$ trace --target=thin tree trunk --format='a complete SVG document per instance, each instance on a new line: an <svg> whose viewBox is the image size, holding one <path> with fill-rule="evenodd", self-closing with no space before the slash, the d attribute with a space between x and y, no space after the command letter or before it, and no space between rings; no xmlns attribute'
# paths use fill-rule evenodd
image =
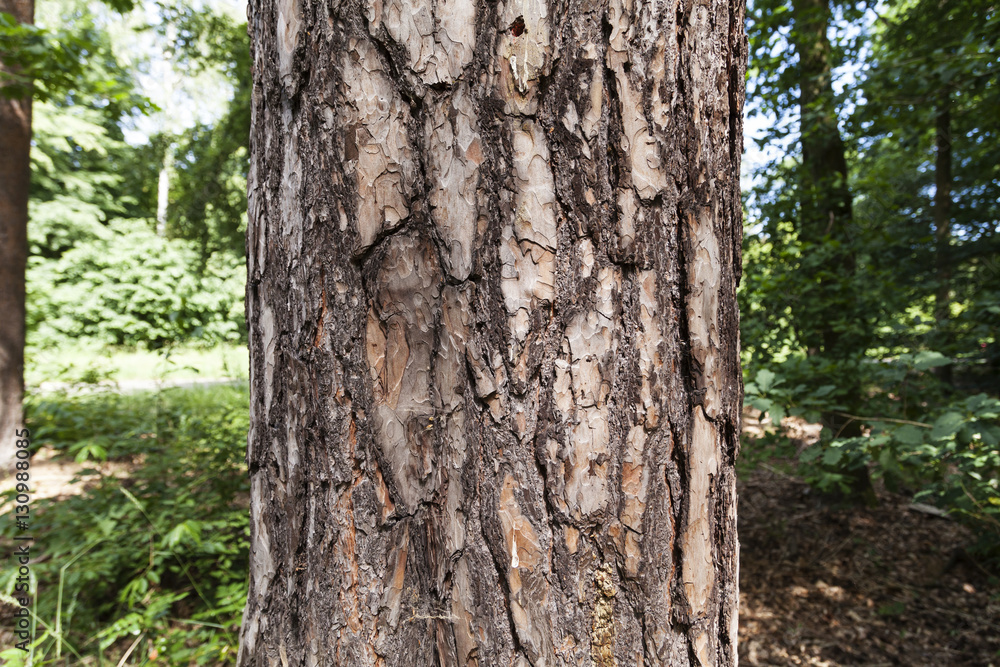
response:
<svg viewBox="0 0 1000 667"><path fill-rule="evenodd" d="M936 109L935 132L936 155L935 166L935 194L934 198L935 248L936 279L938 284L935 296L934 316L939 329L947 336L946 326L950 316L950 303L952 270L950 253L951 231L952 179L952 152L951 107L950 93L946 91L941 96ZM936 368L939 377L950 385L954 379L951 364Z"/></svg>
<svg viewBox="0 0 1000 667"><path fill-rule="evenodd" d="M163 160L158 178L157 198L156 231L157 237L166 238L167 215L169 204L170 180L170 174L173 167L173 145L168 143L165 148Z"/></svg>
<svg viewBox="0 0 1000 667"><path fill-rule="evenodd" d="M25 302L25 273L27 254L27 227L30 172L31 98L10 99L0 94L0 477L7 471L14 458L16 432L23 424L22 405L24 386ZM11 13L20 23L33 23L33 0L0 0L0 12ZM0 62L0 71L11 71Z"/></svg>
<svg viewBox="0 0 1000 667"><path fill-rule="evenodd" d="M249 203L247 307L251 354L251 584L241 635L239 665L534 665L735 665L738 597L735 473L741 401L736 300L741 232L739 172L746 45L742 2L511 2L373 0L368 4L253 0L250 7L254 76Z"/></svg>

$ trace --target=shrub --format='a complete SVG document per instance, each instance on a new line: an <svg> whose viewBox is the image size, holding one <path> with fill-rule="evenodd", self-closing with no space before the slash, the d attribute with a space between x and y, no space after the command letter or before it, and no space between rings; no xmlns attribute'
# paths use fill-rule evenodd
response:
<svg viewBox="0 0 1000 667"><path fill-rule="evenodd" d="M835 384L812 386L837 377L815 372L817 362L791 359L770 369L760 369L746 385L746 404L770 416L773 428L786 414L800 416L809 421L819 421L821 414L834 414L866 425L862 436L843 437L824 428L819 442L798 452L798 473L820 491L841 493L846 498L857 492L854 482L861 476L881 479L890 490L905 493L917 500L931 501L972 526L979 537L978 556L1000 567L1000 400L981 392L970 396L949 392L933 371L950 360L937 352L924 351L860 365L867 395L865 415L845 415ZM767 443L785 454L791 451L776 432Z"/></svg>
<svg viewBox="0 0 1000 667"><path fill-rule="evenodd" d="M157 237L145 221L116 220L89 239L79 242L56 259L32 257L28 272L28 316L29 338L34 345L57 344L70 339L89 338L113 345L131 345L158 348L173 342L197 340L207 343L244 341L243 288L246 273L242 260L225 253L213 254L202 264L192 243Z"/></svg>

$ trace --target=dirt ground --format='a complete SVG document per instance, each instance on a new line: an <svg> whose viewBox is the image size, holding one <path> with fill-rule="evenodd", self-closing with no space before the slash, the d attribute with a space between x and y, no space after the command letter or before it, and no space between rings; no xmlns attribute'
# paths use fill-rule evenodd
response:
<svg viewBox="0 0 1000 667"><path fill-rule="evenodd" d="M969 531L953 521L914 509L906 498L880 492L878 508L833 507L802 482L772 469L759 468L740 484L739 519L741 558L740 662L744 665L893 665L946 667L963 665L1000 666L1000 583L967 557L963 548L975 540Z"/></svg>
<svg viewBox="0 0 1000 667"><path fill-rule="evenodd" d="M82 465L69 458L58 456L56 451L44 445L31 458L31 467L32 501L81 493L87 484L95 483L101 475L123 477L128 475L129 464L120 462L89 463ZM14 489L18 482L12 475L0 480L0 495L8 493ZM14 504L8 498L7 502L0 502L0 515L10 512ZM85 475L80 472L86 468L94 471Z"/></svg>

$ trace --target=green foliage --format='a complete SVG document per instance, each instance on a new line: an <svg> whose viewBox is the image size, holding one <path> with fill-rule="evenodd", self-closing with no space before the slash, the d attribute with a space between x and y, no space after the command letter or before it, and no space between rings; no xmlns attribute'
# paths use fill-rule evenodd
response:
<svg viewBox="0 0 1000 667"><path fill-rule="evenodd" d="M959 359L977 355L979 345L992 337L985 332L974 334L975 324L963 316L984 291L995 293L999 283L996 263L1000 250L996 232L1000 218L1000 126L996 112L1000 102L1000 17L993 1L963 0L945 3L927 0L888 3L872 37L866 77L857 89L866 104L858 107L851 124L863 152L857 158L858 213L866 226L879 231L879 252L872 255L892 288L893 311L921 302L929 303L942 290L951 295L952 311L923 331L919 344ZM948 136L946 141L951 159L950 201L946 230L939 230L935 215L938 121L947 113ZM915 339L911 320L893 322L894 342L911 348ZM934 238L944 231L945 239Z"/></svg>
<svg viewBox="0 0 1000 667"><path fill-rule="evenodd" d="M29 345L37 347L83 338L107 344L155 348L189 341L208 345L245 338L242 308L244 278L242 233L245 228L246 149L249 120L249 74L245 27L205 10L163 10L167 19L182 26L177 48L178 64L190 70L223 62L222 69L234 75L237 93L230 111L216 128L198 127L183 136L172 185L166 239L153 235L158 171L174 139L154 136L149 145L131 146L124 142L122 129L130 112L149 110L148 104L135 91L132 70L121 65L105 29L100 27L87 5L74 0L58 0L47 7L46 13L60 18L88 56L87 70L72 72L73 86L60 84L48 101L35 104L29 236L28 307Z"/></svg>
<svg viewBox="0 0 1000 667"><path fill-rule="evenodd" d="M246 269L236 254L216 252L205 257L193 243L156 237L147 221L113 219L133 208L137 201L121 193L122 177L109 169L109 162L127 153L129 148L108 131L103 111L80 105L64 107L43 103L36 105L32 160L35 195L30 203L31 223L29 228L28 311L29 342L35 346L58 344L70 339L89 338L109 344L155 347L192 339L206 344L243 339L242 295Z"/></svg>
<svg viewBox="0 0 1000 667"><path fill-rule="evenodd" d="M152 137L146 145L132 146L123 140L134 116L153 110L135 86L141 62L117 51L110 34L125 23L82 0L51 0L38 6L39 26L21 25L0 13L0 59L20 69L4 80L4 94L19 96L31 89L35 97L29 237L28 306L29 345L34 348L92 347L104 344L169 349L182 341L207 345L244 339L242 238L249 108L249 66L245 26L203 10L160 8L163 17L181 27L175 55L179 67L218 67L232 76L236 94L231 111L215 127L199 127L175 136ZM82 495L34 503L33 530L47 557L33 566L37 621L36 664L67 657L84 664L118 659L138 640L132 661L174 665L223 664L235 661L236 634L246 594L247 548L247 478L243 460L247 423L247 389L220 386L211 390L128 395L82 393L31 397L26 415L37 444L53 446L63 457L117 472L91 481ZM157 174L168 150L177 150L166 237L154 234ZM87 366L83 380L101 380L100 368ZM130 8L130 0L112 0L109 6L122 12ZM11 590L12 582L4 569L0 592ZM4 652L0 661L15 664L18 657ZM12 521L3 522L9 538Z"/></svg>
<svg viewBox="0 0 1000 667"><path fill-rule="evenodd" d="M917 499L928 498L982 528L978 548L982 555L1000 565L1000 400L983 394L977 394L943 406L927 430L903 427L885 428L899 446L908 448L913 459L902 461L918 468L920 477L930 481L917 495Z"/></svg>
<svg viewBox="0 0 1000 667"><path fill-rule="evenodd" d="M35 103L33 115L32 178L33 196L30 203L29 253L36 257L57 258L78 244L94 241L106 235L105 224L109 218L124 213L127 199L123 201L118 190L122 177L108 169L107 161L112 155L125 149L124 143L111 137L106 125L107 119L102 111L81 105L63 107L48 103Z"/></svg>
<svg viewBox="0 0 1000 667"><path fill-rule="evenodd" d="M125 474L102 476L83 493L60 500L36 501L33 521L36 543L44 546L46 559L32 566L38 578L37 614L41 622L37 652L51 660L58 650L83 662L87 655L116 659L139 635L144 638L136 658L145 657L155 664L176 665L226 664L235 662L237 633L246 594L248 559L247 477L243 459L248 421L247 388L223 386L205 390L172 390L149 394L50 395L31 399L26 414L36 445L47 445L78 459L110 460L126 470ZM13 576L6 573L0 591L12 590ZM9 538L13 521L5 521L3 529ZM62 628L62 643L55 640L55 628Z"/></svg>
<svg viewBox="0 0 1000 667"><path fill-rule="evenodd" d="M28 270L29 308L28 322L33 345L47 344L75 338L91 338L115 345L136 345L157 348L180 340L198 340L210 343L241 340L244 336L242 287L245 282L245 268L240 260L226 254L212 255L202 270L197 251L189 242L166 240L155 235L144 221L115 220L99 231L91 242L78 245L54 260L33 257Z"/></svg>
<svg viewBox="0 0 1000 667"><path fill-rule="evenodd" d="M0 94L17 99L28 94L41 101L53 101L99 95L110 110L120 112L135 108L146 108L147 102L134 94L130 75L118 63L111 50L106 33L97 27L92 9L86 3L71 0L61 7L63 18L60 26L55 28L19 23L12 14L0 11L0 57L7 67L0 74ZM130 0L110 0L107 4L119 12L129 12L135 4Z"/></svg>
<svg viewBox="0 0 1000 667"><path fill-rule="evenodd" d="M71 339L88 338L108 344L158 347L182 341L198 341L204 344L243 340L242 294L245 270L237 253L209 252L195 243L155 237L149 221L116 219L131 212L144 213L142 195L131 196L116 163L130 163L132 149L119 139L118 113L96 104L83 104L78 96L72 104L36 103L32 154L33 196L30 205L28 291L29 343L35 346L59 344Z"/></svg>
<svg viewBox="0 0 1000 667"><path fill-rule="evenodd" d="M832 438L803 451L800 458L805 479L824 491L850 492L851 472L866 469L875 478L882 478L891 490L908 490L917 500L928 499L974 525L980 537L979 550L985 558L1000 562L1000 455L1000 401L984 394L978 394L939 406L926 423L875 417L869 419L870 433L854 438Z"/></svg>
<svg viewBox="0 0 1000 667"><path fill-rule="evenodd" d="M67 31L51 31L32 25L19 23L13 15L0 11L0 58L9 69L0 72L0 79L5 85L0 88L0 94L12 98L20 98L33 93L40 100L48 99L59 91L73 87L83 72L83 58L89 43L78 35Z"/></svg>
<svg viewBox="0 0 1000 667"><path fill-rule="evenodd" d="M178 33L174 46L175 65L191 76L214 67L226 73L233 86L233 94L226 113L213 125L197 125L176 138L175 180L173 184L167 222L170 233L178 237L196 241L205 254L224 249L240 255L244 252L247 201L246 197L251 98L251 63L246 25L219 14L183 6L165 6L163 25L169 25Z"/></svg>
<svg viewBox="0 0 1000 667"><path fill-rule="evenodd" d="M866 405L872 412L865 415L844 414L835 383L813 387L806 383L791 384L788 377L816 377L813 368L795 360L757 371L753 381L746 383L746 404L770 416L769 442L752 445L756 448L769 445L774 451L789 455L792 451L780 444L782 437L776 426L785 415L799 416L809 422L817 422L822 414L837 413L847 421L866 425L863 434L849 437L825 428L819 442L799 451L797 471L804 479L822 491L850 497L860 475L880 480L891 490L934 502L975 527L980 537L979 552L985 559L1000 562L1000 400L983 393L950 396L933 371L951 362L938 352L925 351L915 354L903 354L891 361L869 362L862 372L870 393Z"/></svg>
<svg viewBox="0 0 1000 667"><path fill-rule="evenodd" d="M755 381L745 384L745 403L768 417L771 422L771 429L776 429L787 415L801 417L807 421L814 422L819 420L821 411L833 407L841 407L831 402L838 389L836 385L828 384L812 387L805 383L800 383L794 386L787 386L784 379L765 367L756 373Z"/></svg>
<svg viewBox="0 0 1000 667"><path fill-rule="evenodd" d="M771 417L771 433L751 448L795 457L799 473L822 490L859 500L859 480L881 480L889 489L933 502L976 527L983 556L1000 557L998 426L1000 296L1000 123L1000 32L995 4L986 0L897 0L876 4L779 0L754 0L749 8L751 61L748 89L751 112L773 119L763 141L781 154L758 172L747 198L748 223L744 243L744 277L740 289L747 405ZM819 443L797 451L777 426L786 414L825 425ZM949 132L951 209L942 209L936 187L945 119ZM811 204L836 200L845 193L851 209L838 218L832 205L826 234ZM846 178L815 180L815 173L840 173L838 142L842 139ZM816 61L824 33L831 43L824 62ZM810 108L800 108L807 83L816 97ZM824 160L815 160L820 133L826 138ZM814 45L807 73L801 56ZM835 85L819 86L814 76L827 77ZM812 162L806 159L806 145L814 149Z"/></svg>

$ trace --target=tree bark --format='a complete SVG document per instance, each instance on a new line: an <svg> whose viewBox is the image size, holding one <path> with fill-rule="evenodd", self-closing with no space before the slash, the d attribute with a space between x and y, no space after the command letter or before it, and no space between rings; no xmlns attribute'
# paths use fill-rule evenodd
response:
<svg viewBox="0 0 1000 667"><path fill-rule="evenodd" d="M735 471L742 397L736 288L740 270L741 208L739 185L746 48L742 1L635 3L631 0L575 1L370 0L366 3L251 0L250 11L254 81L249 200L247 307L251 354L251 420L247 457L251 480L251 577L238 658L239 665L533 665L736 665L738 595Z"/></svg>
<svg viewBox="0 0 1000 667"><path fill-rule="evenodd" d="M164 156L158 176L157 201L156 224L156 235L162 238L166 238L167 226L167 216L169 204L170 188L170 180L174 162L173 155L173 145L167 142L164 152Z"/></svg>
<svg viewBox="0 0 1000 667"><path fill-rule="evenodd" d="M16 433L23 423L22 405L24 386L25 303L25 274L27 255L27 224L30 175L31 97L9 99L0 93L0 477L7 473L14 458ZM33 23L33 0L0 0L0 12L11 14L22 24ZM0 72L10 72L9 67L0 61Z"/></svg>

